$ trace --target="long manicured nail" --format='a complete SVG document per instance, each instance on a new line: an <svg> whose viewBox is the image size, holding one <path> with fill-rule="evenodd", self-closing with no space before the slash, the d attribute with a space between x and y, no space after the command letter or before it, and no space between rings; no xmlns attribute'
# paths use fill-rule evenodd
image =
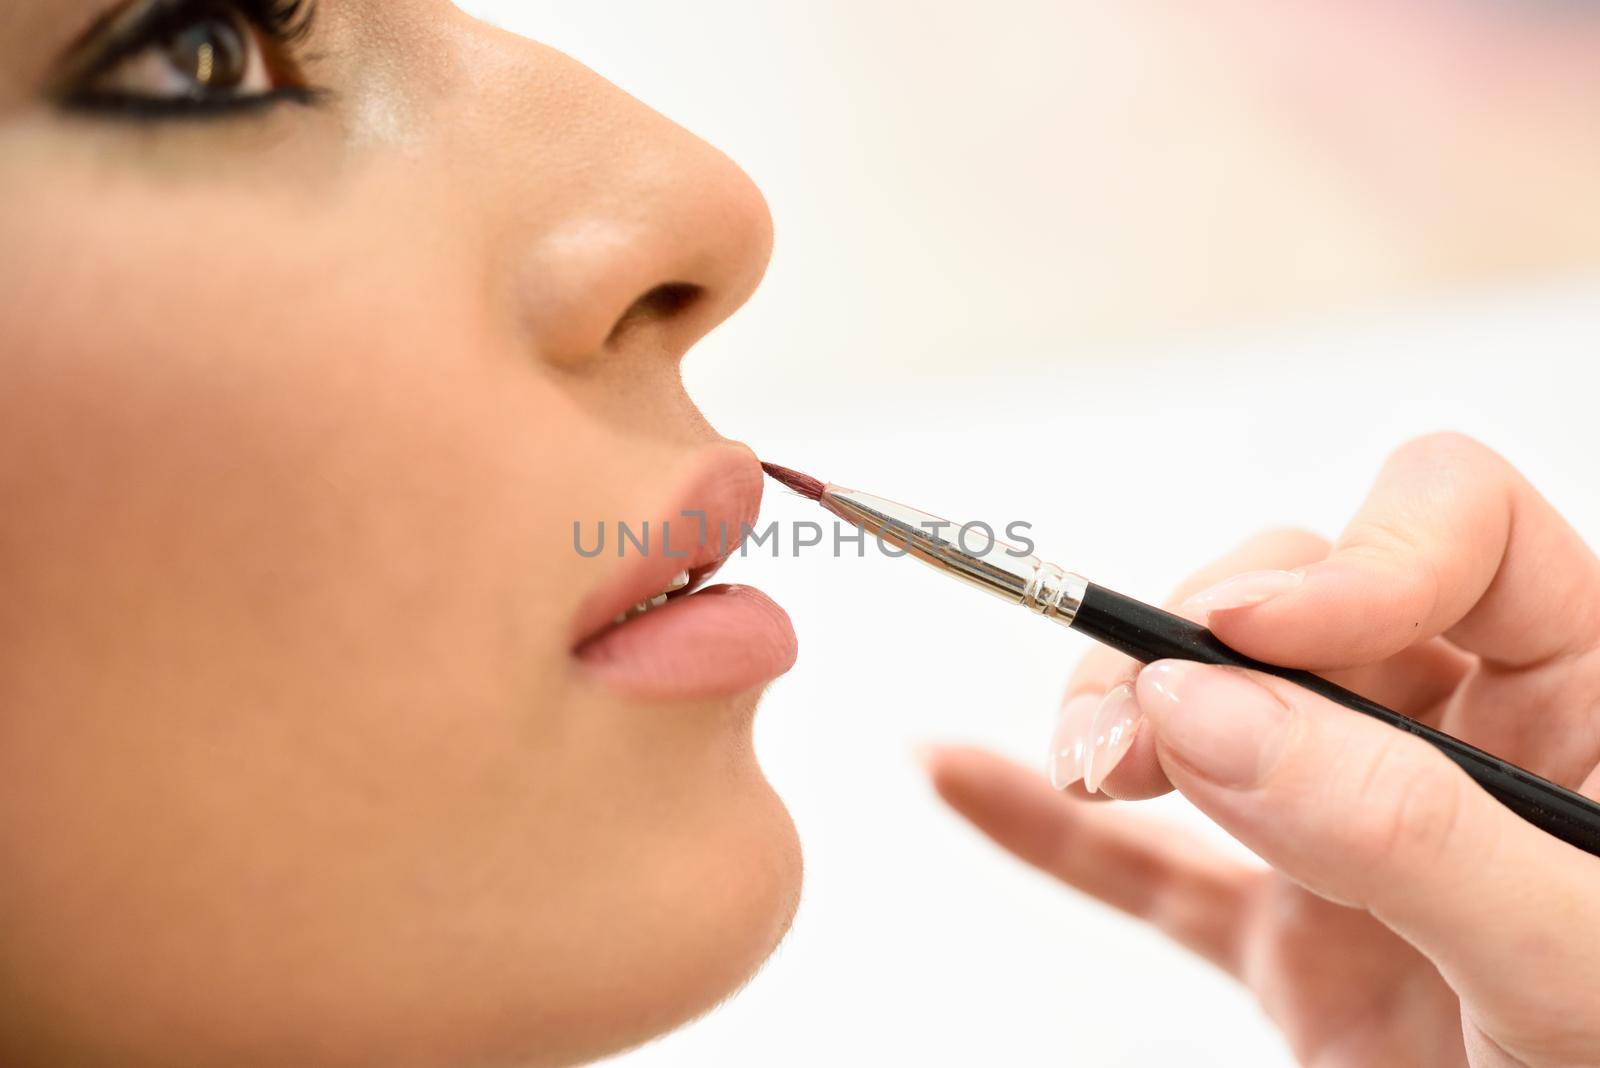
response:
<svg viewBox="0 0 1600 1068"><path fill-rule="evenodd" d="M1093 795L1132 749L1143 714L1136 697L1135 685L1130 682L1118 686L1109 692L1099 704L1089 730L1089 748L1083 772L1086 790Z"/></svg>
<svg viewBox="0 0 1600 1068"><path fill-rule="evenodd" d="M1101 696L1094 694L1086 694L1070 699L1063 704L1058 725L1052 740L1047 769L1051 785L1058 790L1064 790L1083 778L1090 744L1089 732L1095 715L1101 703Z"/></svg>
<svg viewBox="0 0 1600 1068"><path fill-rule="evenodd" d="M1158 731L1161 745L1195 772L1221 786L1244 790L1260 783L1279 758L1287 740L1292 712L1272 693L1242 673L1213 666L1167 660L1144 669L1138 681L1138 699Z"/></svg>
<svg viewBox="0 0 1600 1068"><path fill-rule="evenodd" d="M1305 580L1304 571L1256 571L1231 578L1189 598L1182 606L1182 613L1190 618L1205 619L1215 612L1259 605L1299 588Z"/></svg>

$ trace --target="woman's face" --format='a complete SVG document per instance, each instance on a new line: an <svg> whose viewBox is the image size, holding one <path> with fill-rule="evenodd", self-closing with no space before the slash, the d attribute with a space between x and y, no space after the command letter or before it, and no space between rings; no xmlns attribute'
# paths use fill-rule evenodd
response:
<svg viewBox="0 0 1600 1068"><path fill-rule="evenodd" d="M771 224L761 196L728 160L563 56L468 19L445 0L321 0L317 7L278 0L7 0L0 8L0 875L0 1063L146 1065L496 1065L577 1061L646 1039L704 1010L741 984L777 944L792 916L801 868L793 828L752 758L749 726L759 690L792 663L794 638L780 610L749 590L700 594L607 631L614 616L721 554L690 512L735 531L759 508L760 474L748 449L719 440L682 391L677 366L688 347L746 300L767 265ZM615 553L619 521L657 531L652 553ZM574 548L575 523L590 550L603 522L608 551L590 559Z"/></svg>

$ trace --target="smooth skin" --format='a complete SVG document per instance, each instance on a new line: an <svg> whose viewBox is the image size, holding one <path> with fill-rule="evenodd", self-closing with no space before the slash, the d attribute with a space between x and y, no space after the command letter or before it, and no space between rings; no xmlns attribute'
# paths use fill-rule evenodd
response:
<svg viewBox="0 0 1600 1068"><path fill-rule="evenodd" d="M1560 1068L1600 1063L1600 948L1600 860L1545 835L1510 814L1427 744L1269 677L1171 661L1140 669L1119 655L1096 650L1075 674L1068 696L1103 693L1133 677L1144 720L1133 748L1102 785L1113 798L1143 800L1176 789L1271 866L1249 867L1121 807L1094 803L1080 785L1058 795L1034 772L974 750L940 750L929 761L934 783L947 801L1002 846L1066 883L1147 921L1251 988L1303 1063L1324 1068L1401 1065ZM1600 564L1582 539L1509 463L1474 440L1446 434L1408 444L1390 460L1364 506L1335 545L1293 530L1262 535L1186 583L1172 604L1205 605L1195 594L1242 574L1303 570L1303 582L1263 602L1209 611L1209 625L1230 645L1267 662L1311 669L1592 797L1600 794Z"/></svg>
<svg viewBox="0 0 1600 1068"><path fill-rule="evenodd" d="M708 1010L747 981L786 932L800 891L796 832L752 755L754 694L683 702L632 698L596 681L574 655L574 621L625 562L576 556L572 525L670 515L715 457L733 453L759 493L754 457L709 428L681 387L678 361L752 293L768 263L772 221L759 191L729 159L561 54L469 18L446 0L325 0L297 56L322 101L192 120L66 113L44 92L58 61L113 0L3 0L0 19L0 1060L8 1067L438 1068L575 1064L644 1041ZM667 285L690 287L688 301L649 298Z"/></svg>

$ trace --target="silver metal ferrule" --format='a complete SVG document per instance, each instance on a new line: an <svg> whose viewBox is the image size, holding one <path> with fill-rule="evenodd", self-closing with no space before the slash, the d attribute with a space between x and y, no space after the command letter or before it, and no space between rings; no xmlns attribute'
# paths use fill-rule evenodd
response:
<svg viewBox="0 0 1600 1068"><path fill-rule="evenodd" d="M1088 580L996 538L992 529L985 524L959 524L868 494L830 484L819 502L833 514L875 536L886 553L913 556L930 566L1011 603L1023 605L1063 625L1072 626L1087 591Z"/></svg>

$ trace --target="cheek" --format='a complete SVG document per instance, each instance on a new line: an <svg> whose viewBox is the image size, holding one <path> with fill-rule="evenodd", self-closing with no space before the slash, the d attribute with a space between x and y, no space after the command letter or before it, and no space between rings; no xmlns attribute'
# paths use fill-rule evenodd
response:
<svg viewBox="0 0 1600 1068"><path fill-rule="evenodd" d="M9 211L0 226L29 256L0 263L0 335L10 338L0 398L0 702L0 780L15 803L0 806L0 857L13 875L0 884L0 924L9 942L1 973L29 978L0 1016L66 1048L90 1031L151 1049L178 1033L205 1049L331 1033L367 1053L393 1042L448 1058L537 1047L586 1056L692 1017L743 980L774 945L791 915L800 872L792 827L750 758L745 717L724 709L640 710L587 690L570 677L569 623L595 578L573 562L573 519L617 512L615 486L643 469L589 408L550 382L518 339L492 334L480 284L422 227L395 234L389 208L309 226L297 214L189 197L182 216L76 189L61 198L96 212ZM76 1006L125 1006L87 1030Z"/></svg>
<svg viewBox="0 0 1600 1068"><path fill-rule="evenodd" d="M511 664L549 671L556 653L542 637L556 622L531 591L559 592L562 583L541 501L560 498L564 453L585 448L583 421L513 355L473 337L474 320L443 280L418 271L402 285L347 286L382 249L369 247L366 257L288 242L269 224L225 243L251 252L196 271L197 252L217 242L182 240L157 223L91 258L92 238L117 227L116 218L157 218L131 209L86 223L84 255L51 292L27 294L2 313L23 342L6 367L3 474L31 560L13 580L54 604L84 603L71 622L92 627L94 606L120 603L147 605L146 641L182 641L209 664L276 653L270 674L253 680L280 692L292 691L298 675L390 676L382 691L414 689L413 671L503 681ZM192 234L217 234L239 213L220 206L183 215ZM433 293L426 316L408 309L407 293ZM464 662L458 650L471 647L504 663ZM102 623L123 634L125 620L100 612ZM96 293L92 310L73 306L72 297ZM41 271L29 280L40 290L50 279Z"/></svg>
<svg viewBox="0 0 1600 1068"><path fill-rule="evenodd" d="M40 210L57 225L22 234L21 248L53 251L52 264L34 256L0 305L0 334L20 340L8 353L0 399L0 481L10 513L0 545L0 649L14 667L4 685L85 710L104 702L159 711L185 739L251 731L256 761L293 743L291 762L303 769L324 746L346 782L429 767L436 783L454 753L468 766L533 733L557 734L567 680L566 631L580 576L566 566L570 533L554 516L581 504L585 458L604 447L595 425L537 373L528 354L487 333L460 271L439 268L425 231L398 235L351 212L320 226L222 198L123 202L76 191L65 199L97 207L93 217ZM219 704L260 714L216 716ZM308 716L318 728L309 738L295 735Z"/></svg>

